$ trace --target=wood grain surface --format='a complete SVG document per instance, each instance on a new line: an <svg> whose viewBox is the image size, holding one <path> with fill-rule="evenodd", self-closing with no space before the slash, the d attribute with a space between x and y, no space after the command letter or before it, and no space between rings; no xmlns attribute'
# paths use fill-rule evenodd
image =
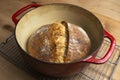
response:
<svg viewBox="0 0 120 80"><path fill-rule="evenodd" d="M114 36L116 40L118 45L120 45L120 13L120 0L0 0L0 43L6 40L10 35L14 33L15 26L13 22L12 21L11 17L13 14L15 12L21 8L31 3L33 3L35 2L39 4L57 3L67 3L77 5L86 9L90 11L97 16L102 23L105 29L109 32ZM30 76L28 75L24 72L20 70L12 64L7 61L7 60L0 56L0 80L31 80L35 80ZM114 80L120 80L120 61L115 71L114 78Z"/></svg>

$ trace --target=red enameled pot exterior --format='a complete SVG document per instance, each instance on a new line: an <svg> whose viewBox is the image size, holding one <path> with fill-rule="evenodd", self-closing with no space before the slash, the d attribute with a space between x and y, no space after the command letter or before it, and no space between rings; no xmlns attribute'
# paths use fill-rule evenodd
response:
<svg viewBox="0 0 120 80"><path fill-rule="evenodd" d="M104 30L103 29L104 35L101 36L108 38L111 42L110 46L108 50L102 58L98 59L95 58L95 56L96 56L99 49L102 43L99 46L91 55L84 59L80 61L71 63L59 64L51 63L40 61L34 58L27 53L22 49L20 44L18 43L18 45L19 45L21 49L21 53L23 56L23 57L27 63L29 63L33 68L34 69L39 72L46 75L57 77L64 77L73 75L80 72L80 71L84 69L85 65L87 67L86 65L89 63L100 64L105 62L109 59L112 54L113 51L115 47L115 40L113 36L106 31ZM31 5L27 5L27 6L22 8L19 10L14 14L13 13L12 19L16 26L17 25L19 21L20 20L16 18L25 11L29 9L34 7L35 8L42 6L38 4L29 4ZM16 38L17 43L18 42L17 40ZM17 38L16 34L15 35Z"/></svg>

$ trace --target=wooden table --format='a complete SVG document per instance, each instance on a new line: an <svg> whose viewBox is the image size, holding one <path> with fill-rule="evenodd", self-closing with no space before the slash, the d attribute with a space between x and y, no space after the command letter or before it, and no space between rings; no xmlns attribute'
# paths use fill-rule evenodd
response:
<svg viewBox="0 0 120 80"><path fill-rule="evenodd" d="M99 18L103 25L105 29L113 35L116 39L118 45L120 45L120 30L119 32L120 26L120 0L67 0L69 1L65 0L34 0L35 3L36 2L40 4L57 3L68 3L80 6L90 11L96 15ZM15 26L11 19L12 14L19 9L31 3L33 0L0 0L0 43L4 41L14 32ZM5 59L1 56L0 57L0 80L31 80L35 80L34 78L30 76L26 73L19 69L17 67L10 63ZM120 80L120 61L117 67L113 76L114 80Z"/></svg>

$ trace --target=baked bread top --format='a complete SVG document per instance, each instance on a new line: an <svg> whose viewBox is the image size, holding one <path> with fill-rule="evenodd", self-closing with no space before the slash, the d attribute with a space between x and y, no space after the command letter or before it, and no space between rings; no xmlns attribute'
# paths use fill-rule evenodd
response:
<svg viewBox="0 0 120 80"><path fill-rule="evenodd" d="M28 40L27 47L28 53L32 56L39 60L47 62L58 63L67 63L76 61L85 57L89 55L88 54L90 49L90 40L86 33L83 29L76 25L63 21L61 22L56 22L52 24L50 24L40 27L37 31L32 34Z"/></svg>

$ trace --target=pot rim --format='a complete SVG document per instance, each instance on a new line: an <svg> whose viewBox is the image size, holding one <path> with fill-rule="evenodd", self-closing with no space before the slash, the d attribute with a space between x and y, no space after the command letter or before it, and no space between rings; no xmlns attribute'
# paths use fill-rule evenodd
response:
<svg viewBox="0 0 120 80"><path fill-rule="evenodd" d="M79 6L71 4L61 3L49 3L51 4L46 4L42 6L39 6L42 7L48 5L67 5L74 6L80 8L94 17L101 27L103 35L101 33L102 37L101 42L100 42L98 47L95 49L97 50L95 50L90 53L89 54L89 55L81 59L77 60L73 62L67 63L54 63L46 61L39 60L30 55L29 56L29 52L28 54L25 50L22 49L20 44L18 43L16 33L16 29L18 25L19 21L23 18L24 15L25 17L26 13L30 13L29 12L38 8L40 8L38 7L34 9L30 10L24 14L20 17L18 23L16 25L14 33L16 42L17 44L24 53L25 54L26 54L33 59L38 62L40 62L48 64L59 65L72 64L82 62L87 61L90 57L96 53L97 53L97 52L101 46L103 42L104 38L104 30L103 26L100 21L97 17L98 16L96 16L91 12L90 11L83 8ZM83 60L84 60L85 61L83 61Z"/></svg>

